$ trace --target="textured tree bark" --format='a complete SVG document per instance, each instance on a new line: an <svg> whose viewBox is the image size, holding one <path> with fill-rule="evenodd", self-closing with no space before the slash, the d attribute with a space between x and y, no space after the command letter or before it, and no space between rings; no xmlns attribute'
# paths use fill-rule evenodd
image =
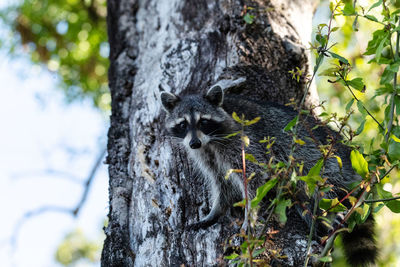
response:
<svg viewBox="0 0 400 267"><path fill-rule="evenodd" d="M305 90L305 77L309 70L309 58L306 50L311 34L311 23L314 7L314 0L274 0L270 1L222 0L108 0L108 27L110 47L110 59L109 80L112 97L112 112L108 148L110 210L109 223L105 230L106 236L102 256L102 266L200 266L226 265L223 259L223 243L238 229L230 226L234 218L228 215L210 228L193 232L185 229L186 225L197 221L208 213L207 191L205 187L195 178L196 174L183 152L166 137L163 127L164 116L159 101L160 88L177 93L202 93L219 80L246 77L246 81L238 93L259 100L287 103L292 98L299 102ZM288 258L275 259L270 263L283 266L298 266L304 261L308 229L296 213L289 210L287 224L282 228L273 219L268 226L280 232L272 237L272 247ZM299 83L293 79L288 71L299 68L305 73ZM256 17L252 24L246 24L243 19L244 12L249 12ZM312 89L307 98L307 104L318 102L318 96Z"/></svg>

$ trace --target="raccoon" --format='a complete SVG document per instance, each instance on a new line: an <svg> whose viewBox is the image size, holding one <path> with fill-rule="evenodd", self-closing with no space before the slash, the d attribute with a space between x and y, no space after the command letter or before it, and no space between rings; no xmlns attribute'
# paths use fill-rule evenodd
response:
<svg viewBox="0 0 400 267"><path fill-rule="evenodd" d="M161 92L161 103L167 113L165 124L169 133L180 140L190 159L195 165L202 176L210 194L211 209L208 215L190 227L193 229L206 228L212 225L230 209L233 204L244 199L245 191L242 178L239 174L233 173L228 179L224 179L229 169L242 169L241 146L241 138L237 135L228 139L226 136L241 130L242 126L232 118L233 111L247 119L260 118L258 122L242 129L251 141L246 151L254 156L257 161L262 162L268 161L265 146L258 141L268 137L275 137L275 142L272 147L272 155L279 161L287 161L292 145L292 137L282 129L297 115L296 111L288 107L268 102L262 103L236 95L225 94L219 85L211 87L205 95L189 95L180 97L168 92ZM325 127L319 127L311 132L312 142L310 136L310 131L317 123L314 118L309 117L299 126L298 136L307 143L296 148L293 155L296 160L304 162L304 170L309 171L322 156L316 142L326 145L328 137L340 139L337 133ZM347 192L340 188L349 188L350 184L362 179L352 170L350 159L350 149L338 142L335 146L335 152L342 160L342 169L335 158L331 158L326 161L323 176L328 178L328 183L333 185L335 189L327 194L327 198L343 197ZM357 235L368 240L373 244L367 248L362 248L354 252L355 247L350 245L349 261L356 265L374 261L376 256L376 247L373 241L373 232ZM249 163L246 167L249 173L255 172L256 176L251 181L248 186L249 199L254 197L258 187L267 181L268 175L256 164ZM313 206L313 200L308 198L303 189L295 197L303 202L308 202ZM310 216L304 216L306 222L310 225L312 220ZM365 257L358 257L357 251L361 251ZM304 210L298 207L299 214ZM351 233L357 233L356 229Z"/></svg>

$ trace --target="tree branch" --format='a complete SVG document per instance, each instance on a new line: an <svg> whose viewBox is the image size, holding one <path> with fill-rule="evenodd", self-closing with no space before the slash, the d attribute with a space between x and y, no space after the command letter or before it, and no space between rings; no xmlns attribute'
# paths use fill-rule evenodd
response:
<svg viewBox="0 0 400 267"><path fill-rule="evenodd" d="M77 216L82 207L85 202L87 198L87 196L93 180L98 169L106 153L106 148L103 148L91 170L87 179L84 185L85 187L84 191L82 195L81 199L74 210L73 211L73 215L76 216Z"/></svg>

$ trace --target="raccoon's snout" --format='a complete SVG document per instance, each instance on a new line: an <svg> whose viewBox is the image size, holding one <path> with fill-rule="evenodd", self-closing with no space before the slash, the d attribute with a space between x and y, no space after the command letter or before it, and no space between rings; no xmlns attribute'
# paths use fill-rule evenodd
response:
<svg viewBox="0 0 400 267"><path fill-rule="evenodd" d="M192 138L190 142L189 141L189 146L193 149L197 149L201 147L201 141L197 138Z"/></svg>

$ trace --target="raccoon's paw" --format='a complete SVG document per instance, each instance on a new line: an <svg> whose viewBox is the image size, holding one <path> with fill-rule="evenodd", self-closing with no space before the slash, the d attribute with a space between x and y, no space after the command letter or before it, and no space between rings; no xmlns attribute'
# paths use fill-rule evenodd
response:
<svg viewBox="0 0 400 267"><path fill-rule="evenodd" d="M201 222L194 223L186 226L186 230L187 229L190 231L196 231L200 229L205 229L211 226L214 223L199 221Z"/></svg>
<svg viewBox="0 0 400 267"><path fill-rule="evenodd" d="M204 219L196 223L191 224L186 227L189 230L194 230L205 229L215 224L218 220L218 218L214 218L210 220L208 219Z"/></svg>

